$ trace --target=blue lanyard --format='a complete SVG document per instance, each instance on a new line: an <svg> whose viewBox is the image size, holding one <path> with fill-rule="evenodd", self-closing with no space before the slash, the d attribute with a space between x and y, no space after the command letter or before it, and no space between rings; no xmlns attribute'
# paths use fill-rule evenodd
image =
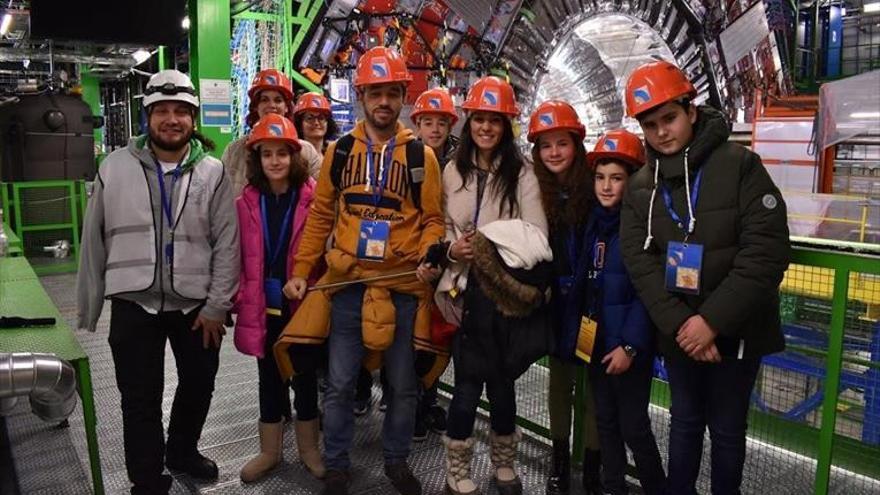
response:
<svg viewBox="0 0 880 495"><path fill-rule="evenodd" d="M375 172L376 185L373 186L373 200L374 206L378 206L382 196L390 174L391 159L396 142L396 136L386 144L386 156L380 158L380 168L384 168L381 172L381 180L379 177L380 170L374 170L373 155L373 147L372 140L368 138L367 145L367 176L371 181ZM381 163L385 163L385 167L381 167Z"/></svg>
<svg viewBox="0 0 880 495"><path fill-rule="evenodd" d="M297 195L294 191L283 219L277 242L273 249L269 233L267 209L266 202L266 195L261 193L261 204L262 226L264 241L266 250L270 257L269 261L266 265L271 270L281 251L283 246L283 241L290 223L292 207L297 201Z"/></svg>
<svg viewBox="0 0 880 495"><path fill-rule="evenodd" d="M155 164L157 168L157 174L160 191L160 199L162 203L163 211L168 223L169 229L173 230L174 226L174 220L172 212L172 203L171 196L173 193L176 183L181 175L183 158L177 165L173 172L170 190L166 192L164 178L164 172L161 166L158 162Z"/></svg>
<svg viewBox="0 0 880 495"><path fill-rule="evenodd" d="M675 223L688 234L693 234L692 229L690 229L690 212L687 213L686 221L682 221L681 217L677 213L674 208L672 198L670 192L664 183L661 188L666 208L670 216ZM696 208L699 192L702 175L704 169L701 167L697 174L691 189L691 206L690 210L696 211Z"/></svg>

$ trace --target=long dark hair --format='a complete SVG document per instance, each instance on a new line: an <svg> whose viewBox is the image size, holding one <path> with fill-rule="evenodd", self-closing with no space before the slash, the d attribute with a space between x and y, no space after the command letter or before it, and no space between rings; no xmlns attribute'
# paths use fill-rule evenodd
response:
<svg viewBox="0 0 880 495"><path fill-rule="evenodd" d="M249 184L258 189L261 193L270 194L271 190L268 179L263 171L261 161L261 157L258 147L247 154L246 175ZM291 158L291 164L289 168L288 180L290 187L297 190L305 183L309 176L308 165L299 152L295 152L288 144Z"/></svg>
<svg viewBox="0 0 880 495"><path fill-rule="evenodd" d="M491 184L492 193L500 197L499 210L499 215L503 217L505 206L510 216L514 217L519 214L519 206L517 198L517 191L520 173L525 165L525 160L516 145L511 122L507 117L502 119L504 129L499 145L493 152L491 158L493 162L500 156L500 166L494 172L494 178ZM463 188L472 174L476 173L478 166L472 160L477 148L471 135L471 124L473 113L467 117L462 129L455 155L455 166L462 179Z"/></svg>
<svg viewBox="0 0 880 495"><path fill-rule="evenodd" d="M327 143L336 139L339 129L337 124L331 115L327 115L327 126L326 133L323 139L324 147L326 148ZM303 128L304 112L300 112L294 116L293 121L298 135L300 139L304 139L304 132ZM323 153L324 149L320 150L316 150L320 153Z"/></svg>
<svg viewBox="0 0 880 495"><path fill-rule="evenodd" d="M575 133L569 133L575 145L575 154L572 164L564 173L563 181L560 183L555 174L548 169L540 158L540 136L531 151L535 171L541 191L542 204L549 223L553 227L563 224L571 226L584 222L595 201L595 193L593 185L593 174L586 162L586 150L583 143ZM560 202L560 194L563 189L568 195L568 200Z"/></svg>

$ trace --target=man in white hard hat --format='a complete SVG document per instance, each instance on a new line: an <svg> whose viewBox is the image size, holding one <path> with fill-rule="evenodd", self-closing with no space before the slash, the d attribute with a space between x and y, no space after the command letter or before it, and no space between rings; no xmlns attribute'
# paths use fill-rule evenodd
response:
<svg viewBox="0 0 880 495"><path fill-rule="evenodd" d="M78 327L95 331L105 298L112 300L109 337L121 399L126 467L134 494L163 494L169 491L173 478L163 473L163 462L170 469L183 472L200 479L217 479L217 464L198 453L197 446L212 397L225 315L237 290L240 271L238 228L230 182L220 161L208 155L203 140L195 136L194 124L199 103L191 80L176 70L163 70L153 76L146 85L143 102L148 116L148 134L132 138L127 147L111 153L101 165L86 214L77 286ZM163 375L166 340L170 341L177 368L178 384L170 414L167 447L162 422Z"/></svg>

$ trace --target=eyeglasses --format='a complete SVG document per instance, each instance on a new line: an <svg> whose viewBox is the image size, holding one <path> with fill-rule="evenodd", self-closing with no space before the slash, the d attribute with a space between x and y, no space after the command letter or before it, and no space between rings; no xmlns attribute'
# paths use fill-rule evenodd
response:
<svg viewBox="0 0 880 495"><path fill-rule="evenodd" d="M314 123L325 122L328 120L326 115L320 114L306 114L303 118L303 122Z"/></svg>

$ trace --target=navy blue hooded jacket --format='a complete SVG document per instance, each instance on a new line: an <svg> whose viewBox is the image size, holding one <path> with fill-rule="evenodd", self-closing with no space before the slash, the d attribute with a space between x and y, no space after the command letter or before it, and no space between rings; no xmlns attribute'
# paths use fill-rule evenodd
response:
<svg viewBox="0 0 880 495"><path fill-rule="evenodd" d="M620 247L619 226L619 209L611 211L597 205L591 214L582 238L575 279L565 310L558 352L560 357L573 359L581 317L592 313L594 320L598 321L598 331L593 356L594 360L599 360L616 347L629 344L638 351L637 360L653 357L655 328L631 281L624 264ZM596 241L605 241L603 267L597 267Z"/></svg>

